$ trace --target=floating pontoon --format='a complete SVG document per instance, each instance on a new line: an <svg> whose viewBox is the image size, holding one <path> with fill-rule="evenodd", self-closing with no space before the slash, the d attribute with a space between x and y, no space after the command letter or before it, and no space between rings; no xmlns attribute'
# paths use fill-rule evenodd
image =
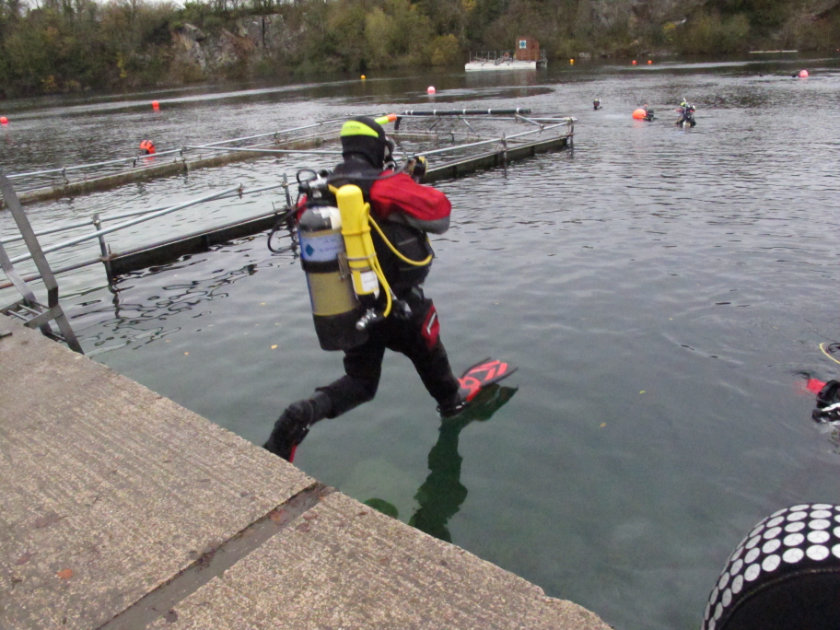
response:
<svg viewBox="0 0 840 630"><path fill-rule="evenodd" d="M100 250L55 270L57 274L98 263L103 263L109 279L137 270L174 261L182 256L207 250L214 245L267 231L282 222L289 212L296 183L294 173L279 175L279 182L249 190L240 185L171 206L91 216L90 221L78 221L64 227L68 230L78 230L86 224L94 228L90 233L44 247L44 254L96 241ZM386 130L396 143L395 156L400 164L413 156L426 156L429 166L424 183L461 177L477 171L506 166L510 163L544 153L573 148L574 117L532 114L528 108L505 109L449 109L407 110L391 117L395 123ZM327 167L340 162L339 129L345 118L260 135L160 152L153 155L7 176L14 185L21 203L84 194L91 191L111 189L132 181L148 179L195 169L215 167L228 162L280 155L319 156ZM281 189L284 195L283 207L222 225L204 226L197 232L172 236L164 241L142 244L129 250L115 250L104 240L107 235L128 227L223 197L238 197ZM40 237L62 232L62 225L35 233ZM30 259L32 255L22 254L10 259L15 265ZM17 241L21 237L7 236L0 240L0 246ZM41 276L34 274L26 277L27 282ZM10 283L0 284L0 289L11 287Z"/></svg>

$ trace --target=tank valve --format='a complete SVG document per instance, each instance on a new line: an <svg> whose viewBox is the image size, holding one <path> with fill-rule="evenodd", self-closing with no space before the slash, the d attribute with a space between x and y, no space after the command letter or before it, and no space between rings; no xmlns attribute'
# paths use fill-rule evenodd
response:
<svg viewBox="0 0 840 630"><path fill-rule="evenodd" d="M356 323L356 329L359 331L364 331L371 324L379 321L383 319L382 315L377 312L372 308L369 308Z"/></svg>

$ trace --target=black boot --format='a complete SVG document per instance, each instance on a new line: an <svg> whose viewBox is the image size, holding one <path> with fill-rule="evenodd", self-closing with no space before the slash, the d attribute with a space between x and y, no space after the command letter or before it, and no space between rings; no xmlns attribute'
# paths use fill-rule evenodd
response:
<svg viewBox="0 0 840 630"><path fill-rule="evenodd" d="M442 419L452 417L462 412L467 406L467 402L461 396L460 392L456 392L446 401L439 404L437 410Z"/></svg>
<svg viewBox="0 0 840 630"><path fill-rule="evenodd" d="M289 405L276 422L270 436L264 445L267 450L289 461L293 461L295 450L308 433L311 426L328 415L331 409L331 403L329 397L324 393L319 391L314 394L312 398L298 401Z"/></svg>

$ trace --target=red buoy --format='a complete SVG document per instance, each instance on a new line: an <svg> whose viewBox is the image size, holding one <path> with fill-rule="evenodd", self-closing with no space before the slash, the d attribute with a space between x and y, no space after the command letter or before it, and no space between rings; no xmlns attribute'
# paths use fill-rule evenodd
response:
<svg viewBox="0 0 840 630"><path fill-rule="evenodd" d="M156 99L155 101L152 101L152 107L154 111L159 111L160 105L159 107L159 103Z"/></svg>
<svg viewBox="0 0 840 630"><path fill-rule="evenodd" d="M5 116L0 116L0 125L5 126L9 125L8 124L8 118Z"/></svg>
<svg viewBox="0 0 840 630"><path fill-rule="evenodd" d="M808 70L804 69L801 69L798 74L799 78L808 78L809 74Z"/></svg>

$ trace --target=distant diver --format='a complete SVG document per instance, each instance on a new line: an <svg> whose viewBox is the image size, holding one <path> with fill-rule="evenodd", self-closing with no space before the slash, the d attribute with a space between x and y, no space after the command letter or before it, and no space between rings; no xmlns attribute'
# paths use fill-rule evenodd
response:
<svg viewBox="0 0 840 630"><path fill-rule="evenodd" d="M676 111L680 114L680 117L675 124L682 127L693 127L697 124L694 118L695 107L683 99L681 102L679 107Z"/></svg>
<svg viewBox="0 0 840 630"><path fill-rule="evenodd" d="M141 154L146 155L150 155L156 153L156 148L154 144L151 140L145 139L140 142L139 146L139 150Z"/></svg>
<svg viewBox="0 0 840 630"><path fill-rule="evenodd" d="M647 104L634 110L632 115L634 119L650 121L653 121L655 117L653 109L649 108Z"/></svg>

